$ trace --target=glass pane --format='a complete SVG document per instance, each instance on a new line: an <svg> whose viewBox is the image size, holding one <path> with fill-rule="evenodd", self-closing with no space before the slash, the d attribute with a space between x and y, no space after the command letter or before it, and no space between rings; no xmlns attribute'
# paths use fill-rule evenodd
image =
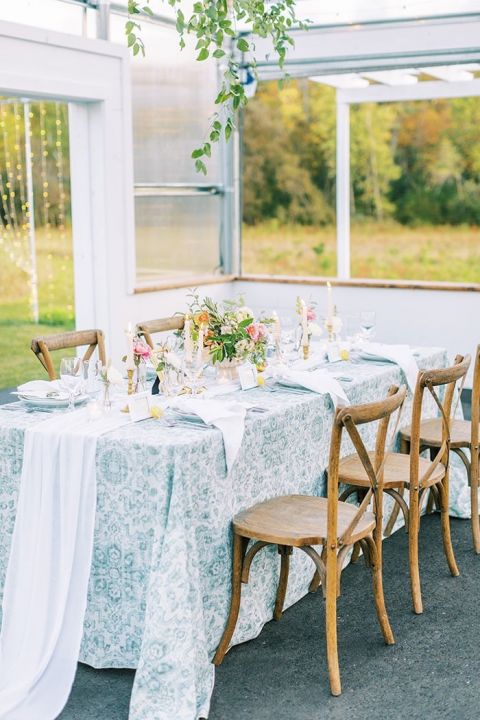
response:
<svg viewBox="0 0 480 720"><path fill-rule="evenodd" d="M351 107L351 256L353 277L468 282L480 282L480 144L478 133L480 122L480 98L461 98L453 100L417 101L383 104L364 104Z"/></svg>
<svg viewBox="0 0 480 720"><path fill-rule="evenodd" d="M37 335L45 335L71 329L74 325L74 295L70 192L68 110L65 103L33 101L29 103L17 99L0 98L0 390L33 378L46 376L34 354L28 350L32 338ZM59 357L53 359L57 368Z"/></svg>
<svg viewBox="0 0 480 720"><path fill-rule="evenodd" d="M192 275L211 274L218 269L219 259L219 224L220 202L219 195L208 197L136 197L136 240L137 278L142 281L169 276L178 277Z"/></svg>
<svg viewBox="0 0 480 720"><path fill-rule="evenodd" d="M136 183L174 182L203 182L206 178L196 172L191 156L192 150L204 141L209 127L209 119L213 112L216 92L216 68L212 62L201 63L195 60L195 53L187 48L181 51L179 47L179 39L175 29L144 21L140 33L146 48L145 59L140 54L132 60L133 87L132 92L134 136L134 166ZM111 30L113 40L125 44L124 28L126 20L124 16L112 15ZM216 183L219 179L218 146L208 164L208 182Z"/></svg>
<svg viewBox="0 0 480 720"><path fill-rule="evenodd" d="M15 22L77 35L83 35L83 18L84 8L79 4L67 3L59 0L15 0L3 0L0 4L0 20Z"/></svg>
<svg viewBox="0 0 480 720"><path fill-rule="evenodd" d="M429 0L403 0L400 4L399 0L384 0L377 2L370 0L343 0L339 3L332 4L320 3L316 0L296 0L298 6L297 10L299 17L307 18L318 24L328 24L357 22L377 20L390 20L408 18L415 18L444 15L452 15L480 11L480 0Z"/></svg>
<svg viewBox="0 0 480 720"><path fill-rule="evenodd" d="M291 80L282 90L276 82L266 82L259 85L256 95L245 111L244 134L243 186L242 271L246 273L309 276L333 276L336 272L335 187L335 133L336 111L334 89L305 80Z"/></svg>

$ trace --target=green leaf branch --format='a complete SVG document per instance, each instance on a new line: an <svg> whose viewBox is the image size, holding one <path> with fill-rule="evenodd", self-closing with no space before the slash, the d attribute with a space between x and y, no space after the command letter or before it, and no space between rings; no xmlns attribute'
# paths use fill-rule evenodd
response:
<svg viewBox="0 0 480 720"><path fill-rule="evenodd" d="M176 12L176 28L180 38L180 49L185 47L185 36L190 35L196 38L197 61L202 62L212 59L221 66L221 83L215 102L217 108L212 116L205 141L191 152L197 172L207 174L206 161L211 157L212 145L219 142L223 137L228 141L233 133L237 112L249 102L242 81L242 72L246 64L256 77L255 37L271 40L280 68L284 67L287 49L295 44L289 31L295 26L306 29L308 23L297 20L295 9L296 0L277 0L270 2L263 0L200 0L194 3L191 13L187 18L182 9L185 5L185 0L157 0L169 4ZM129 0L128 10L129 18L125 28L127 43L134 55L145 54L145 47L140 35L141 29L139 18L143 12L153 16L149 0ZM243 30L239 32L240 23Z"/></svg>

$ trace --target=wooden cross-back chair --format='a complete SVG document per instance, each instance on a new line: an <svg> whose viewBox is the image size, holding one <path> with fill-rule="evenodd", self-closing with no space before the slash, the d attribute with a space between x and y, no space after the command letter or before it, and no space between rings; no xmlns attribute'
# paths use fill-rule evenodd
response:
<svg viewBox="0 0 480 720"><path fill-rule="evenodd" d="M465 467L471 494L471 521L473 545L476 553L480 553L480 524L478 495L479 485L479 436L480 414L480 344L476 349L473 380L471 421L458 419L451 417L450 422L450 434L449 447L451 451L460 457ZM444 441L442 417L421 421L419 431L419 443L421 449L429 449L432 457L441 455ZM402 439L404 443L404 451L409 452L411 445L411 428L407 428L402 431ZM465 450L470 450L470 458L466 455Z"/></svg>
<svg viewBox="0 0 480 720"><path fill-rule="evenodd" d="M137 324L137 333L144 338L148 345L154 350L154 342L151 336L157 333L183 329L185 321L184 315L175 315L170 317L141 322Z"/></svg>
<svg viewBox="0 0 480 720"><path fill-rule="evenodd" d="M411 425L400 432L403 439L402 451L406 450L405 441L408 434L410 449L410 454L391 452L387 453L384 470L384 492L392 497L398 509L402 511L409 536L409 564L413 610L418 614L423 612L419 564L419 538L420 516L423 503L429 491L433 496L441 515L443 546L450 572L454 577L459 574L451 541L449 513L449 486L448 459L450 440L450 419L456 384L466 376L470 362L470 357L456 356L453 367L419 372L414 394ZM420 440L420 432L423 400L426 391L432 396L440 412L441 441L432 460L421 457L422 446ZM360 500L370 482L355 454L341 460L339 471L340 482L349 486L341 496L344 500L353 492L357 492ZM393 513L387 525L386 536L390 533L397 513ZM436 390L441 387L445 388L443 404ZM404 490L409 492L409 504L404 499Z"/></svg>
<svg viewBox="0 0 480 720"><path fill-rule="evenodd" d="M83 357L83 361L88 361L91 357L98 346L98 358L105 366L106 362L105 340L103 331L96 329L95 330L73 331L56 334L52 335L35 337L31 342L31 348L41 363L47 371L50 380L57 379L57 374L51 356L52 351L68 349L80 347L88 345L87 349Z"/></svg>
<svg viewBox="0 0 480 720"><path fill-rule="evenodd" d="M231 607L226 627L213 660L217 666L221 663L227 651L234 632L240 607L242 583L248 583L251 564L257 553L268 545L276 545L281 558L280 575L274 611L275 620L281 619L288 581L290 556L294 547L304 552L314 561L316 571L309 589L314 592L321 581L326 604L327 661L332 695L340 695L341 689L337 645L337 599L340 593L340 579L343 563L349 548L358 542L363 547L367 561L372 570L376 611L385 642L393 645L394 639L384 602L382 572L382 502L385 443L391 415L402 407L406 394L406 387L392 388L388 397L378 402L337 410L333 423L329 461L327 498L296 495L278 497L256 505L237 515L233 521L233 562ZM344 429L351 438L371 484L360 506L342 502L338 499L339 464L342 436ZM379 421L373 462L357 429L358 425ZM314 545L322 545L322 554L317 553ZM368 507L372 496L374 512L369 511ZM255 541L247 551L250 540Z"/></svg>

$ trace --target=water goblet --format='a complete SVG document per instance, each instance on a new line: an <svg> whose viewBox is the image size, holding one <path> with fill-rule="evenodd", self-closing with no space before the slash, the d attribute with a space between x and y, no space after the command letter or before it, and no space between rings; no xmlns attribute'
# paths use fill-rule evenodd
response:
<svg viewBox="0 0 480 720"><path fill-rule="evenodd" d="M84 380L83 371L83 362L80 358L74 357L70 357L66 358L62 358L60 365L60 379L62 388L68 393L68 410L74 410L75 406L75 397L81 389Z"/></svg>
<svg viewBox="0 0 480 720"><path fill-rule="evenodd" d="M198 394L198 381L202 375L204 366L203 359L199 357L196 352L192 358L185 357L182 366L183 374L186 380L185 384L190 390L193 398Z"/></svg>
<svg viewBox="0 0 480 720"><path fill-rule="evenodd" d="M374 338L375 333L376 319L376 315L374 311L362 311L360 314L360 326L362 335L365 340Z"/></svg>

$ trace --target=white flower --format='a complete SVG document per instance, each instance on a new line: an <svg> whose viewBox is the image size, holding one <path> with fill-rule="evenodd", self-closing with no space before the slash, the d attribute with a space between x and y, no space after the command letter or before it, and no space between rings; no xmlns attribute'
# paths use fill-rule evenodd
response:
<svg viewBox="0 0 480 720"><path fill-rule="evenodd" d="M245 339L246 340L241 340L236 343L235 346L235 351L238 356L242 356L250 351L251 342L250 341Z"/></svg>
<svg viewBox="0 0 480 720"><path fill-rule="evenodd" d="M221 328L221 334L224 335L231 334L232 332L232 327L228 325L222 325Z"/></svg>
<svg viewBox="0 0 480 720"><path fill-rule="evenodd" d="M117 385L122 384L123 380L121 373L112 365L108 365L106 376L109 383Z"/></svg>
<svg viewBox="0 0 480 720"><path fill-rule="evenodd" d="M253 311L249 308L246 306L242 306L236 311L236 315L239 321L240 322L248 318L253 318L254 316Z"/></svg>
<svg viewBox="0 0 480 720"><path fill-rule="evenodd" d="M320 336L323 332L321 327L318 324L310 322L308 325L308 333L314 336Z"/></svg>
<svg viewBox="0 0 480 720"><path fill-rule="evenodd" d="M175 353L171 352L167 352L165 355L165 361L175 369L177 370L181 370L182 364L182 362L180 358Z"/></svg>

